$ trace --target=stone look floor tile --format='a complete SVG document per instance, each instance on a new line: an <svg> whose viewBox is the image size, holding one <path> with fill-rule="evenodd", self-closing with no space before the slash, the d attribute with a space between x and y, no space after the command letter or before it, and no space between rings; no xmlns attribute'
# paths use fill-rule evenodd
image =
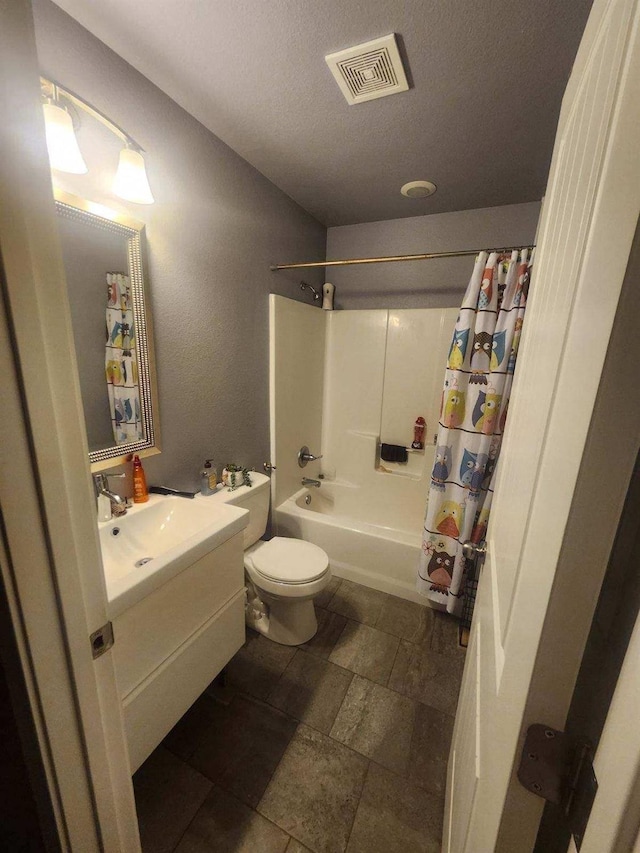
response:
<svg viewBox="0 0 640 853"><path fill-rule="evenodd" d="M229 662L226 668L226 675L229 685L260 699L265 699L296 652L295 647L281 645L274 642L261 635L252 632L246 643Z"/></svg>
<svg viewBox="0 0 640 853"><path fill-rule="evenodd" d="M185 833L175 853L247 853L285 853L289 840L288 835L279 828L229 794L215 786L200 808L195 818Z"/></svg>
<svg viewBox="0 0 640 853"><path fill-rule="evenodd" d="M286 853L311 853L308 848L304 846L298 841L294 838L291 838L288 845L286 849Z"/></svg>
<svg viewBox="0 0 640 853"><path fill-rule="evenodd" d="M318 630L315 636L309 641L300 647L317 656L327 659L330 655L347 622L346 617L328 610L316 607L316 614L318 622Z"/></svg>
<svg viewBox="0 0 640 853"><path fill-rule="evenodd" d="M291 742L258 807L258 811L316 853L344 853L363 786L368 763L366 759L339 743L302 724Z"/></svg>
<svg viewBox="0 0 640 853"><path fill-rule="evenodd" d="M256 806L268 784L297 727L296 721L274 708L251 698L238 695L228 707L219 706L215 718L190 760L191 765L217 785L251 806Z"/></svg>
<svg viewBox="0 0 640 853"><path fill-rule="evenodd" d="M225 705L229 705L237 693L237 689L231 685L226 676L226 672L222 673L212 682L208 686L203 693L218 702Z"/></svg>
<svg viewBox="0 0 640 853"><path fill-rule="evenodd" d="M465 649L459 646L459 621L454 617L449 614L437 611L433 611L433 628L431 635L430 646L432 650L441 654L465 657Z"/></svg>
<svg viewBox="0 0 640 853"><path fill-rule="evenodd" d="M317 658L299 649L291 662L268 697L268 702L291 716L324 733L329 733L353 677L352 673L321 658Z"/></svg>
<svg viewBox="0 0 640 853"><path fill-rule="evenodd" d="M320 592L314 599L314 603L317 608L325 608L336 592L341 584L341 579L333 575L326 588Z"/></svg>
<svg viewBox="0 0 640 853"><path fill-rule="evenodd" d="M316 602L319 627L316 637L300 649L278 645L253 631L228 667L227 688L214 683L186 714L134 777L144 853L312 853L343 853L348 842L348 853L407 853L439 850L447 758L465 654L457 645L457 622L452 617L335 577Z"/></svg>
<svg viewBox="0 0 640 853"><path fill-rule="evenodd" d="M331 731L331 737L384 766L401 774L406 774L409 762L416 703L404 696L356 675L351 684Z"/></svg>
<svg viewBox="0 0 640 853"><path fill-rule="evenodd" d="M171 853L211 790L211 782L162 747L158 747L134 775L133 780L142 848L145 853Z"/></svg>
<svg viewBox="0 0 640 853"><path fill-rule="evenodd" d="M427 606L389 595L374 626L378 629L416 644L429 643L434 623L434 610Z"/></svg>
<svg viewBox="0 0 640 853"><path fill-rule="evenodd" d="M343 579L338 589L328 604L327 609L359 622L374 626L388 597L386 594Z"/></svg>
<svg viewBox="0 0 640 853"><path fill-rule="evenodd" d="M222 713L221 706L205 692L195 702L163 740L162 744L174 754L185 761L189 760L204 737L217 722Z"/></svg>
<svg viewBox="0 0 640 853"><path fill-rule="evenodd" d="M410 755L408 776L411 781L438 796L444 796L446 784L447 767L455 718L429 706L418 702Z"/></svg>
<svg viewBox="0 0 640 853"><path fill-rule="evenodd" d="M441 846L442 823L444 808L443 800L415 786L388 770L371 763L347 849L347 853L439 853Z"/></svg>
<svg viewBox="0 0 640 853"><path fill-rule="evenodd" d="M329 658L331 662L350 670L364 677L385 685L392 670L399 643L399 639L369 626L353 621L348 621Z"/></svg>
<svg viewBox="0 0 640 853"><path fill-rule="evenodd" d="M465 656L442 655L430 649L411 644L403 640L400 645L389 681L389 687L399 692L451 715L455 715Z"/></svg>

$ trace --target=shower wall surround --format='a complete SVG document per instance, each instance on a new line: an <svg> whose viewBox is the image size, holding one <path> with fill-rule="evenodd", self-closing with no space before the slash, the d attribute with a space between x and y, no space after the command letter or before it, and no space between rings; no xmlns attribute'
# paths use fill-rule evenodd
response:
<svg viewBox="0 0 640 853"><path fill-rule="evenodd" d="M323 413L323 469L328 476L363 488L387 492L382 502L399 501L409 527L419 529L424 512L423 499L427 489L433 461L433 436L437 430L444 367L458 310L454 309L371 310L336 312L328 316ZM375 469L377 441L409 447L413 438L413 427L417 416L423 416L427 423L425 452L410 453L407 464L380 463L392 476ZM385 524L385 511L377 523Z"/></svg>
<svg viewBox="0 0 640 853"><path fill-rule="evenodd" d="M389 497L400 501L407 528L419 533L433 460L433 439L437 430L444 368L458 309L369 310L328 313L274 294L270 298L270 365L271 461L278 465L273 498L276 507L300 488L302 476L314 478L322 472L328 480L335 480L353 486L386 491L381 503L387 505L377 523L386 523ZM409 447L413 438L413 426L418 415L426 419L425 451L410 453L407 464L381 463L385 471L377 470L378 441ZM316 454L322 451L323 461L310 463L302 470L297 463L297 452L305 444Z"/></svg>
<svg viewBox="0 0 640 853"><path fill-rule="evenodd" d="M277 474L272 479L272 505L276 506L300 488L301 476L316 477L320 471L320 462L310 462L303 470L298 466L297 453L306 444L314 455L319 454L322 440L324 367L326 330L326 313L316 307L272 294L269 300L270 346L270 385L271 439L270 458L277 467Z"/></svg>
<svg viewBox="0 0 640 853"><path fill-rule="evenodd" d="M268 294L276 290L297 297L299 276L275 275L268 268L278 258L307 258L321 261L325 256L326 229L155 86L49 0L33 0L39 61L44 74L74 90L125 128L146 149L145 160L156 203L150 206L127 204L113 195L110 187L118 160L119 141L100 125L83 115L78 138L90 172L82 176L55 173L60 188L145 221L147 228L151 298L155 332L163 453L144 461L149 481L189 489L198 488L198 472L204 458L214 455L220 463L235 461L258 468L269 455L268 390ZM319 290L323 284L323 270L304 276Z"/></svg>

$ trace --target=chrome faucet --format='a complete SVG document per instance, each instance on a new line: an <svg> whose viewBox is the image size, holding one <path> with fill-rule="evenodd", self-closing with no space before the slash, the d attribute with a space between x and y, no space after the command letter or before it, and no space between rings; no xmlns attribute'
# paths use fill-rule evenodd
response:
<svg viewBox="0 0 640 853"><path fill-rule="evenodd" d="M319 460L323 458L322 454L317 456L311 453L308 446L304 445L299 451L297 455L298 465L302 468L306 466L308 462L315 461Z"/></svg>
<svg viewBox="0 0 640 853"><path fill-rule="evenodd" d="M316 302L320 300L320 293L312 286L301 280L300 286L300 290L304 291L305 290L310 290L313 294L313 300Z"/></svg>
<svg viewBox="0 0 640 853"><path fill-rule="evenodd" d="M125 477L125 473L115 474L109 474L100 473L92 474L93 478L96 501L99 495L104 495L109 498L111 505L111 510L112 516L117 517L124 515L127 511L127 502L124 498L109 490L108 485L109 478L116 478L121 479Z"/></svg>
<svg viewBox="0 0 640 853"><path fill-rule="evenodd" d="M321 484L319 480L303 477L301 482L303 486L320 488Z"/></svg>

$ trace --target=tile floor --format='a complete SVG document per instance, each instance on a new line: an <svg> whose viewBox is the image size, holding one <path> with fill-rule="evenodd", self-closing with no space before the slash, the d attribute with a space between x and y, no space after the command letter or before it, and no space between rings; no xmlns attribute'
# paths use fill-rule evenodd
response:
<svg viewBox="0 0 640 853"><path fill-rule="evenodd" d="M446 615L336 577L317 600L318 634L301 648L284 647L250 631L245 644L228 665L224 687L216 680L188 712L133 777L144 853L397 853L440 851L446 766L465 652L457 646L457 623Z"/></svg>

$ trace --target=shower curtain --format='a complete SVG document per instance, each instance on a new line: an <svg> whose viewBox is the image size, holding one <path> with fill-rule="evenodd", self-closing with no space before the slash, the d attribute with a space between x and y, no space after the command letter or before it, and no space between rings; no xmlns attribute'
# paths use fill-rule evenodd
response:
<svg viewBox="0 0 640 853"><path fill-rule="evenodd" d="M128 276L120 273L107 273L107 287L105 371L114 439L116 444L129 443L143 438L138 382L138 371L135 332L130 281Z"/></svg>
<svg viewBox="0 0 640 853"><path fill-rule="evenodd" d="M465 570L462 544L468 540L478 543L484 539L490 510L496 466L504 429L526 302L532 260L527 249L512 252L510 258L484 252L478 255L454 330L446 368L438 434L426 512L417 584L418 590L457 615L461 612Z"/></svg>

